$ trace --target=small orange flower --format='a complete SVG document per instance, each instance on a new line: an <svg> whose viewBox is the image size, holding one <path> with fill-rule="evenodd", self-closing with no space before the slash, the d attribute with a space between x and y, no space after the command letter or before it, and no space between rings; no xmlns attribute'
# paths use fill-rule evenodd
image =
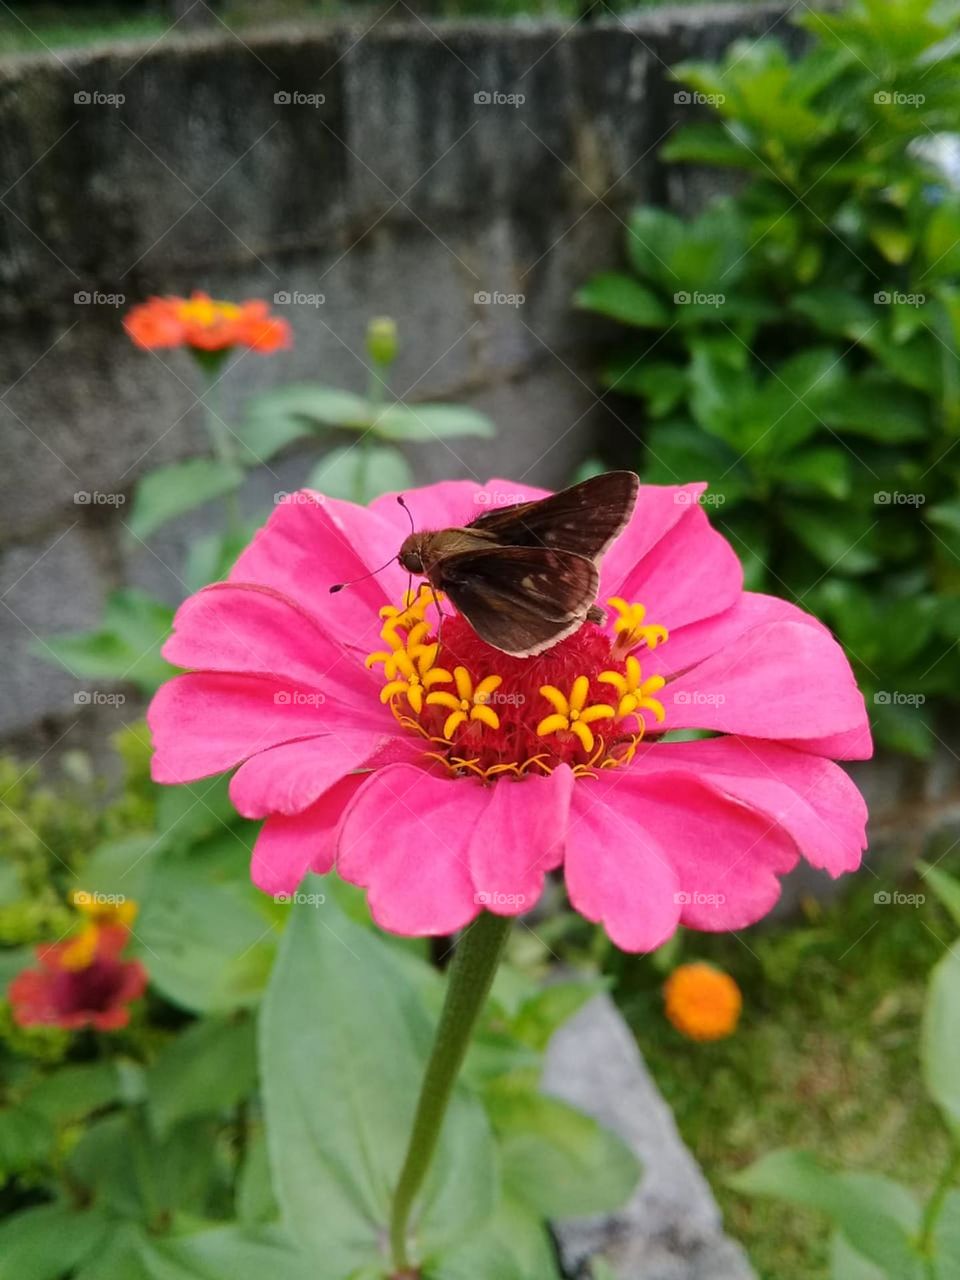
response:
<svg viewBox="0 0 960 1280"><path fill-rule="evenodd" d="M706 963L700 962L680 965L670 976L664 987L665 1009L668 1019L681 1033L694 1040L707 1041L722 1039L732 1034L736 1028L742 1008L741 992L735 981L728 975Z"/></svg>
<svg viewBox="0 0 960 1280"><path fill-rule="evenodd" d="M184 345L198 352L223 352L238 346L268 354L291 345L291 334L288 322L271 315L267 304L259 300L249 300L238 304L215 300L203 292L195 292L189 299L173 296L153 298L132 308L124 320L124 328L135 344L145 349L172 348Z"/></svg>

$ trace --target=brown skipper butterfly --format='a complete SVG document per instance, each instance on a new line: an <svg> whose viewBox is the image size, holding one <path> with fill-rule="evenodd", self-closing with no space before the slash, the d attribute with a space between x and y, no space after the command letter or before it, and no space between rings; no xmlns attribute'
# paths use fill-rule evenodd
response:
<svg viewBox="0 0 960 1280"><path fill-rule="evenodd" d="M410 573L426 577L435 592L443 592L484 642L512 656L531 657L548 649L589 621L602 621L603 613L594 606L599 588L599 559L629 522L637 497L639 478L630 471L613 471L596 476L542 499L492 509L462 528L412 532L403 542L396 560ZM350 584L336 584L332 592Z"/></svg>

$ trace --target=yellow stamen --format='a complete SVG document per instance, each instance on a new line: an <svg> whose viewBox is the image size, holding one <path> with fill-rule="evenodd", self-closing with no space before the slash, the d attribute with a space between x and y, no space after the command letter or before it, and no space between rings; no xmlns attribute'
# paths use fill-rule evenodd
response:
<svg viewBox="0 0 960 1280"><path fill-rule="evenodd" d="M481 722L495 730L500 728L500 718L488 704L492 695L502 682L502 677L498 675L487 676L474 686L472 675L462 666L456 666L453 673L457 693L439 691L428 694L426 700L427 704L445 707L451 712L444 723L443 734L445 739L450 740L457 729L469 720Z"/></svg>
<svg viewBox="0 0 960 1280"><path fill-rule="evenodd" d="M365 660L365 665L369 670L379 663L383 664L385 678L392 680L396 678L398 670L397 658L400 653L409 656L418 654L422 648L432 647L436 651L436 645L425 647L423 643L430 630L430 624L424 620L415 624L405 637L397 634L389 622L381 629L381 636L390 646L390 650L371 653Z"/></svg>
<svg viewBox="0 0 960 1280"><path fill-rule="evenodd" d="M662 703L653 696L666 684L665 678L656 674L643 681L640 663L632 654L626 658L624 673L608 670L598 675L598 680L614 687L619 697L619 701L616 714L619 719L633 714L642 725L643 719L639 713L644 710L651 712L658 722L662 723L665 717L665 710Z"/></svg>
<svg viewBox="0 0 960 1280"><path fill-rule="evenodd" d="M556 733L568 732L577 737L586 752L592 753L594 748L594 735L588 725L599 720L613 718L616 714L614 708L608 704L598 704L586 705L590 682L586 676L582 675L575 678L569 697L554 686L547 685L541 686L540 693L554 708L554 713L543 718L537 726L537 735L543 737Z"/></svg>
<svg viewBox="0 0 960 1280"><path fill-rule="evenodd" d="M435 643L428 645L418 644L408 651L399 649L392 655L396 678L390 681L380 690L381 703L389 703L400 694L404 694L410 707L418 716L424 708L425 692L435 684L452 682L453 676L444 669L434 667L439 646Z"/></svg>
<svg viewBox="0 0 960 1280"><path fill-rule="evenodd" d="M614 657L627 653L643 644L652 649L669 638L669 634L666 628L658 624L645 623L646 607L639 603L630 603L620 597L608 598L607 603L619 614L613 624L615 636Z"/></svg>

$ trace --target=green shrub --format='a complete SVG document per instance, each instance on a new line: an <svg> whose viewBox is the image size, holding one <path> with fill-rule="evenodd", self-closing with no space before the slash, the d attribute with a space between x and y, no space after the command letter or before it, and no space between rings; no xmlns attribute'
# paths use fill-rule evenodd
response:
<svg viewBox="0 0 960 1280"><path fill-rule="evenodd" d="M611 357L601 375L605 388L643 399L647 418L644 477L654 482L709 480L717 519L744 557L749 587L791 595L830 623L852 656L882 741L921 755L931 748L933 731L924 702L955 697L960 684L960 496L960 364L960 195L957 172L942 162L960 130L960 59L956 13L925 0L863 0L840 13L803 12L809 50L793 62L775 39L733 46L722 64L687 63L677 68L679 102L708 104L719 118L685 125L663 148L667 161L724 167L738 176L737 194L713 200L700 215L682 218L655 207L640 207L628 222L627 251L631 272L597 276L578 291L577 303L646 332Z"/></svg>

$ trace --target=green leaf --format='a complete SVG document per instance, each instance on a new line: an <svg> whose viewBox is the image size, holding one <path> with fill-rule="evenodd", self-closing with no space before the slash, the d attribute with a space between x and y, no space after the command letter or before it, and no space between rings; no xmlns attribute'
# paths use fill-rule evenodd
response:
<svg viewBox="0 0 960 1280"><path fill-rule="evenodd" d="M924 439L933 431L932 410L925 398L882 375L847 380L833 390L823 409L824 420L832 427L885 444L905 443Z"/></svg>
<svg viewBox="0 0 960 1280"><path fill-rule="evenodd" d="M577 291L574 297L575 304L584 309L594 311L624 323L646 328L665 328L670 322L670 314L654 293L628 276L615 273L607 273L596 276Z"/></svg>
<svg viewBox="0 0 960 1280"><path fill-rule="evenodd" d="M951 1125L960 1130L960 950L952 948L935 966L929 982L925 1007L921 1044L921 1060L926 1088Z"/></svg>
<svg viewBox="0 0 960 1280"><path fill-rule="evenodd" d="M7 1107L0 1110L0 1184L8 1177L46 1163L51 1156L54 1143L54 1131L51 1122L41 1114L23 1105L12 1108Z"/></svg>
<svg viewBox="0 0 960 1280"><path fill-rule="evenodd" d="M63 1065L31 1086L25 1093L24 1101L27 1107L53 1124L60 1125L76 1120L117 1100L122 1095L122 1083L116 1067L112 1062Z"/></svg>
<svg viewBox="0 0 960 1280"><path fill-rule="evenodd" d="M833 1221L856 1251L885 1269L892 1280L922 1280L922 1263L911 1242L920 1224L920 1210L912 1194L900 1184L877 1175L830 1172L807 1152L781 1149L765 1156L727 1181L738 1191L748 1195L770 1196L821 1211Z"/></svg>
<svg viewBox="0 0 960 1280"><path fill-rule="evenodd" d="M830 1280L886 1280L887 1272L866 1259L852 1248L842 1233L836 1231L831 1238L830 1253Z"/></svg>
<svg viewBox="0 0 960 1280"><path fill-rule="evenodd" d="M371 430L382 439L397 442L410 442L463 437L492 438L495 434L494 425L486 415L469 408L446 404L428 404L406 405L398 403L386 406L378 412L371 425Z"/></svg>
<svg viewBox="0 0 960 1280"><path fill-rule="evenodd" d="M152 875L136 927L135 944L149 970L151 983L173 1002L185 1008L204 1013L227 1012L257 1003L270 971L277 934L266 913L266 903L244 878L220 883L205 878L196 854L182 862L169 857L159 861ZM228 837L227 851L242 868L247 858L243 845Z"/></svg>
<svg viewBox="0 0 960 1280"><path fill-rule="evenodd" d="M858 512L849 510L791 507L783 511L783 520L812 554L832 572L855 575L876 568L879 562L871 541L871 526L864 523Z"/></svg>
<svg viewBox="0 0 960 1280"><path fill-rule="evenodd" d="M323 1258L308 1259L299 1254L279 1229L270 1227L256 1229L230 1225L198 1232L179 1239L150 1241L141 1251L142 1258L153 1280L262 1280L266 1275L272 1280L320 1280L326 1274L337 1280L330 1272L317 1269L323 1266Z"/></svg>
<svg viewBox="0 0 960 1280"><path fill-rule="evenodd" d="M561 1101L506 1082L500 1087L492 1086L487 1093L488 1110L500 1141L505 1181L514 1194L546 1218L560 1218L612 1211L622 1206L632 1192L641 1173L636 1158L620 1138L600 1126L596 1121Z"/></svg>
<svg viewBox="0 0 960 1280"><path fill-rule="evenodd" d="M167 522L208 502L233 491L243 482L243 468L214 459L197 458L157 469L145 475L138 484L129 521L125 524L128 531L135 539L145 539Z"/></svg>
<svg viewBox="0 0 960 1280"><path fill-rule="evenodd" d="M801 493L819 492L840 501L850 495L851 487L849 454L837 447L824 446L797 451L783 461L783 479L786 486Z"/></svg>
<svg viewBox="0 0 960 1280"><path fill-rule="evenodd" d="M273 423L284 444L297 437L315 431L317 424L328 427L364 430L374 418L375 409L370 401L355 393L318 384L293 384L258 396L250 404L247 418L248 422ZM267 432L261 427L252 435L256 444L268 445ZM299 426L296 435L292 434L295 425Z"/></svg>
<svg viewBox="0 0 960 1280"><path fill-rule="evenodd" d="M464 1242L440 1256L426 1274L425 1280L561 1280L557 1265L555 1248L541 1218L521 1201L506 1193L501 1199L494 1216Z"/></svg>
<svg viewBox="0 0 960 1280"><path fill-rule="evenodd" d="M172 669L160 656L160 649L169 634L174 610L135 589L123 589L108 596L103 622L98 630L47 637L32 649L39 657L56 661L76 676L93 680L128 681L136 685L144 692L151 693L172 674Z"/></svg>
<svg viewBox="0 0 960 1280"><path fill-rule="evenodd" d="M545 1050L554 1032L574 1015L594 996L607 989L607 982L602 978L590 980L569 981L552 983L532 997L524 1001L510 1025L511 1035L526 1045L537 1050Z"/></svg>
<svg viewBox="0 0 960 1280"><path fill-rule="evenodd" d="M935 1280L955 1280L960 1273L960 1191L952 1190L945 1195L933 1232L933 1245Z"/></svg>
<svg viewBox="0 0 960 1280"><path fill-rule="evenodd" d="M251 1094L256 1086L255 1023L252 1017L231 1022L210 1019L199 1022L168 1041L147 1072L146 1081L148 1110L158 1135L164 1136L175 1123L192 1116L223 1113Z"/></svg>
<svg viewBox="0 0 960 1280"><path fill-rule="evenodd" d="M882 319L882 314L875 306L848 290L830 287L821 287L796 294L790 301L790 309L808 319L825 334L857 341Z"/></svg>
<svg viewBox="0 0 960 1280"><path fill-rule="evenodd" d="M101 1246L109 1230L109 1222L97 1209L77 1213L55 1203L26 1210L8 1217L0 1225L0 1280L58 1280L78 1267Z"/></svg>
<svg viewBox="0 0 960 1280"><path fill-rule="evenodd" d="M400 491L413 486L413 474L405 458L396 448L386 445L359 444L332 449L315 467L308 478L307 487L317 490L331 497L366 503L385 492Z"/></svg>
<svg viewBox="0 0 960 1280"><path fill-rule="evenodd" d="M184 850L238 823L238 816L229 799L229 775L221 775L213 778L206 778L194 783L160 788L157 800L156 821L164 846L173 849Z"/></svg>
<svg viewBox="0 0 960 1280"><path fill-rule="evenodd" d="M646 361L636 357L626 357L606 367L601 377L601 385L620 394L639 396L647 401L647 408L652 417L661 417L672 410L685 396L687 389L686 371L680 366L662 361Z"/></svg>
<svg viewBox="0 0 960 1280"><path fill-rule="evenodd" d="M683 162L723 167L739 167L749 160L749 152L737 139L736 132L719 123L695 123L675 131L661 149L659 154L666 160L673 163Z"/></svg>
<svg viewBox="0 0 960 1280"><path fill-rule="evenodd" d="M396 963L394 953L372 931L347 919L328 894L323 906L294 905L261 1012L261 1065L264 1103L276 1195L287 1223L308 1255L323 1258L333 1275L344 1275L382 1260L380 1241L389 1216L390 1198L403 1160L431 1036L431 1027L418 995ZM416 1255L430 1256L453 1242L459 1242L491 1214L497 1192L493 1144L481 1106L460 1089L445 1120L439 1151L427 1180L417 1223Z"/></svg>
<svg viewBox="0 0 960 1280"><path fill-rule="evenodd" d="M279 1212L272 1186L266 1137L262 1124L253 1125L247 1140L245 1155L240 1173L237 1190L236 1215L242 1222L252 1224L269 1222L278 1218Z"/></svg>
<svg viewBox="0 0 960 1280"><path fill-rule="evenodd" d="M956 924L960 928L960 880L945 872L938 867L919 862L917 868L925 883L933 889L937 897L950 914Z"/></svg>

